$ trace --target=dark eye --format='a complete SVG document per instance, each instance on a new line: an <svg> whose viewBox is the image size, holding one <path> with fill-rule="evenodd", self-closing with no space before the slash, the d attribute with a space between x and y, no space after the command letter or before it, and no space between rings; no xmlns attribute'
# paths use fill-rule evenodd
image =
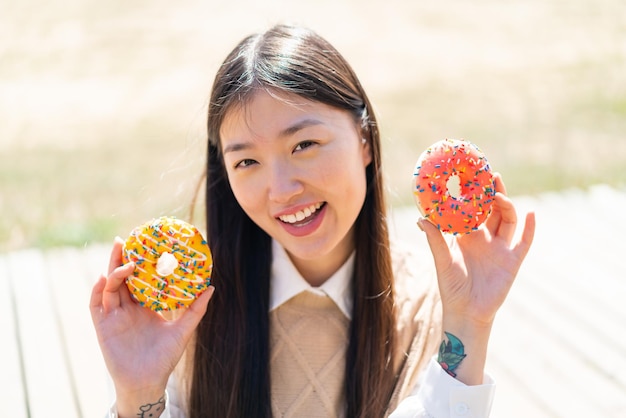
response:
<svg viewBox="0 0 626 418"><path fill-rule="evenodd" d="M252 165L257 163L255 160L251 159L243 159L235 164L234 168L243 168L248 167Z"/></svg>
<svg viewBox="0 0 626 418"><path fill-rule="evenodd" d="M299 151L310 147L316 143L312 141L302 141L295 147L294 151Z"/></svg>

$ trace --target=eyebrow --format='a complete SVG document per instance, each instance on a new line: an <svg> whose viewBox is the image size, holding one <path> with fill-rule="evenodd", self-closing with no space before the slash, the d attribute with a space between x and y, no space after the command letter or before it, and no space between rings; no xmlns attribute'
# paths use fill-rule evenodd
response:
<svg viewBox="0 0 626 418"><path fill-rule="evenodd" d="M320 120L312 118L307 118L297 122L291 126L286 128L279 133L279 137L284 137L292 135L296 133L301 130L311 126L320 125L324 123Z"/></svg>
<svg viewBox="0 0 626 418"><path fill-rule="evenodd" d="M279 132L278 137L285 137L293 135L301 130L311 126L316 126L324 123L320 120L312 118L306 118L286 128ZM248 149L252 147L251 143L240 142L238 143L234 143L229 145L224 148L223 153L226 154L226 153L240 151Z"/></svg>
<svg viewBox="0 0 626 418"><path fill-rule="evenodd" d="M224 148L223 153L224 154L231 152L235 152L245 150L251 148L252 145L249 143L234 143Z"/></svg>

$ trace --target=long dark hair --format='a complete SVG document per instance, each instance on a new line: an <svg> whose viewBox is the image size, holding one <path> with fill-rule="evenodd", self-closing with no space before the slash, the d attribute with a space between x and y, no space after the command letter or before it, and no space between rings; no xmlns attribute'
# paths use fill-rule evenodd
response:
<svg viewBox="0 0 626 418"><path fill-rule="evenodd" d="M192 379L189 394L189 417L271 417L269 358L269 286L271 255L271 238L250 220L236 201L229 184L220 149L220 130L225 114L235 106L244 106L256 89L295 94L307 99L349 111L360 125L363 137L370 143L372 162L366 167L367 187L365 202L355 223L356 259L352 285L354 302L345 370L347 413L348 417L379 417L385 414L395 381L392 356L395 349L395 318L393 306L393 282L381 168L380 139L377 123L370 102L351 67L333 46L312 31L302 28L279 25L262 34L247 37L229 54L216 74L208 109L208 156L206 186L207 237L216 262L212 279L217 289L198 328L192 352Z"/></svg>

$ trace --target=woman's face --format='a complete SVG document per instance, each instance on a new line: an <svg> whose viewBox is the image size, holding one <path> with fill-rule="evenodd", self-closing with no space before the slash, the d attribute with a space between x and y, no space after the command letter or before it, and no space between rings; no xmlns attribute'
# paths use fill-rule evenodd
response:
<svg viewBox="0 0 626 418"><path fill-rule="evenodd" d="M229 181L237 201L252 220L283 246L302 275L313 285L319 285L333 274L345 261L354 249L353 225L362 207L366 192L365 168L371 161L370 146L362 141L359 127L349 113L320 103L307 100L295 95L269 93L260 89L245 106L233 108L226 116L220 130L222 151Z"/></svg>

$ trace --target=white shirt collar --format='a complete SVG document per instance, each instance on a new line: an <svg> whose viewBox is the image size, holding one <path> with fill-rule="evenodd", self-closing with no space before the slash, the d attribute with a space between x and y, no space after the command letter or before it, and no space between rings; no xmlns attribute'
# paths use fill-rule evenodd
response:
<svg viewBox="0 0 626 418"><path fill-rule="evenodd" d="M299 273L284 249L277 241L273 239L272 244L273 256L270 279L270 311L274 310L293 297L305 290L320 295L327 295L339 308L349 320L352 316L352 299L350 289L354 265L355 253L353 252L345 263L326 281L320 287L312 287Z"/></svg>

